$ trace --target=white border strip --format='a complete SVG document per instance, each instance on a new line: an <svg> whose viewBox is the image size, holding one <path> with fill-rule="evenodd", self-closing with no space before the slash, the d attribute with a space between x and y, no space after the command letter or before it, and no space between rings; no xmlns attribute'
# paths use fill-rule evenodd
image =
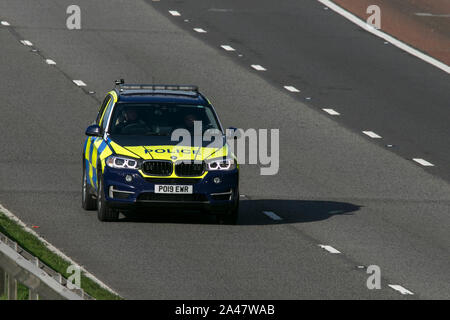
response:
<svg viewBox="0 0 450 320"><path fill-rule="evenodd" d="M413 158L412 160L422 165L423 166L431 167L435 165L423 159L419 158Z"/></svg>
<svg viewBox="0 0 450 320"><path fill-rule="evenodd" d="M263 215L264 214L273 220L278 221L282 220L283 219L274 213L275 212L269 211L263 211Z"/></svg>
<svg viewBox="0 0 450 320"><path fill-rule="evenodd" d="M120 296L116 291L112 289L97 278L89 272L82 266L74 261L61 251L55 247L50 243L29 227L17 217L12 213L0 204L0 211L20 226L27 232L31 234L40 240L49 250L73 265L79 266L82 271L86 277L92 280L98 284L103 288L109 291L118 296Z"/></svg>
<svg viewBox="0 0 450 320"><path fill-rule="evenodd" d="M357 25L367 31L389 42L395 46L438 68L442 70L447 73L450 73L450 67L444 63L430 56L425 54L414 48L377 29L374 28L353 14L339 6L329 0L316 0L318 1Z"/></svg>
<svg viewBox="0 0 450 320"><path fill-rule="evenodd" d="M221 49L222 48L227 51L234 51L236 50L232 47L228 45L221 45Z"/></svg>
<svg viewBox="0 0 450 320"><path fill-rule="evenodd" d="M388 286L394 290L398 291L399 292L403 295L414 295L414 293L405 288L400 285L395 285L389 284Z"/></svg>
<svg viewBox="0 0 450 320"><path fill-rule="evenodd" d="M337 116L341 114L333 109L327 108L323 108L322 110L327 113L331 115L334 115Z"/></svg>
<svg viewBox="0 0 450 320"><path fill-rule="evenodd" d="M81 80L72 80L76 85L81 87L82 86L86 86L86 84Z"/></svg>
<svg viewBox="0 0 450 320"><path fill-rule="evenodd" d="M293 86L289 86L287 85L283 87L285 88L285 89L291 92L297 93L301 91L299 90Z"/></svg>
<svg viewBox="0 0 450 320"><path fill-rule="evenodd" d="M374 132L372 131L362 131L362 133L363 133L371 138L377 139L381 139L382 137Z"/></svg>
<svg viewBox="0 0 450 320"><path fill-rule="evenodd" d="M207 31L201 28L193 28L193 30L199 33L207 33Z"/></svg>
<svg viewBox="0 0 450 320"><path fill-rule="evenodd" d="M342 253L340 251L336 249L331 246L327 245L323 245L321 244L318 246L325 250L329 252L330 253L334 254L338 254Z"/></svg>
<svg viewBox="0 0 450 320"><path fill-rule="evenodd" d="M20 40L21 43L26 46L33 46L32 42L28 40Z"/></svg>
<svg viewBox="0 0 450 320"><path fill-rule="evenodd" d="M251 65L252 68L258 71L267 71L267 69L260 65Z"/></svg>

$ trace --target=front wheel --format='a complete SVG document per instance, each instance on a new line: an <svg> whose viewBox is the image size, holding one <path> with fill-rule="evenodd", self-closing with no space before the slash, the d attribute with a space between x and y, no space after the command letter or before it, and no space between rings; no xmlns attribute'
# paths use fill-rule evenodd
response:
<svg viewBox="0 0 450 320"><path fill-rule="evenodd" d="M114 221L118 220L119 215L119 211L110 207L107 202L105 198L105 195L103 179L99 176L98 188L97 203L98 219L101 221Z"/></svg>
<svg viewBox="0 0 450 320"><path fill-rule="evenodd" d="M219 223L231 225L233 225L237 224L239 216L239 192L237 191L235 203L234 203L232 208L230 208L228 212L223 214L219 214L217 217Z"/></svg>
<svg viewBox="0 0 450 320"><path fill-rule="evenodd" d="M90 189L87 181L87 177L86 168L85 169L83 165L83 170L82 191L82 205L83 209L88 210L95 210L96 208L96 201L94 196L90 191Z"/></svg>
<svg viewBox="0 0 450 320"><path fill-rule="evenodd" d="M236 225L238 221L239 215L238 205L232 209L226 214L220 214L218 217L219 223L229 225Z"/></svg>

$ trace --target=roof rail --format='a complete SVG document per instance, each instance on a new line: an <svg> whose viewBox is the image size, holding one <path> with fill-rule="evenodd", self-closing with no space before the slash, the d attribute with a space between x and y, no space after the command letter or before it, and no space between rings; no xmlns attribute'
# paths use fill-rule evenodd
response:
<svg viewBox="0 0 450 320"><path fill-rule="evenodd" d="M198 86L192 85L179 85L157 84L125 84L125 83L124 79L120 79L115 81L116 86L119 86L119 90L121 91L126 90L151 90L156 91L160 90L181 91L190 91L198 93L200 91L199 90Z"/></svg>

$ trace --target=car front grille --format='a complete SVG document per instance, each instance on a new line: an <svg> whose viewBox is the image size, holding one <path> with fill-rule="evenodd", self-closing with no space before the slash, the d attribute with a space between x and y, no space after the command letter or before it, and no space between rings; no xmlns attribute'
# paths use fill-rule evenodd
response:
<svg viewBox="0 0 450 320"><path fill-rule="evenodd" d="M143 163L143 167L142 168L144 173L150 175L166 176L170 176L172 174L173 170L173 165L171 161L170 161L151 160L153 161L147 161Z"/></svg>
<svg viewBox="0 0 450 320"><path fill-rule="evenodd" d="M200 176L204 173L205 167L205 163L203 162L198 162L200 163L194 162L180 162L175 165L175 174L178 176L188 176L186 177L193 176Z"/></svg>
<svg viewBox="0 0 450 320"><path fill-rule="evenodd" d="M146 181L151 183L158 184L165 184L186 185L195 184L201 181L201 179L199 178L145 178Z"/></svg>

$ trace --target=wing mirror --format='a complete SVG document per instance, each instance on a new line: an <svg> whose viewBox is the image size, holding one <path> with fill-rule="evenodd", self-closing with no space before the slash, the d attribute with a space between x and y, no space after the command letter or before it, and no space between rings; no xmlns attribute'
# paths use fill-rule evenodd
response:
<svg viewBox="0 0 450 320"><path fill-rule="evenodd" d="M87 128L85 134L88 136L94 136L101 137L102 135L102 131L101 127L95 124L96 125L92 125Z"/></svg>

